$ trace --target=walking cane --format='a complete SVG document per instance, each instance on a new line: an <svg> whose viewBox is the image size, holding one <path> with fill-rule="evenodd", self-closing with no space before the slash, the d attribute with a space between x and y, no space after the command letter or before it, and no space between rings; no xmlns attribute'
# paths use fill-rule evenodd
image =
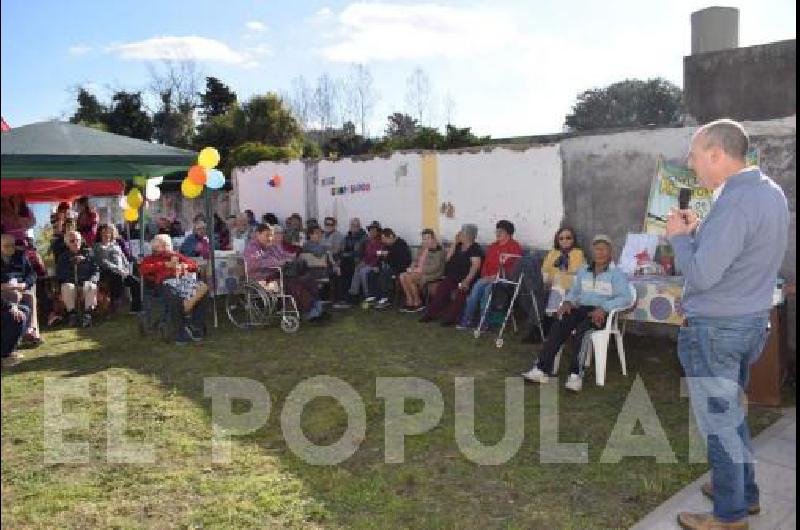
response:
<svg viewBox="0 0 800 530"><path fill-rule="evenodd" d="M76 308L78 311L78 315L79 325L83 326L84 312L84 300L82 294L83 289L78 280L78 264L77 257L73 257L73 263L74 283L76 290L75 297L76 295Z"/></svg>

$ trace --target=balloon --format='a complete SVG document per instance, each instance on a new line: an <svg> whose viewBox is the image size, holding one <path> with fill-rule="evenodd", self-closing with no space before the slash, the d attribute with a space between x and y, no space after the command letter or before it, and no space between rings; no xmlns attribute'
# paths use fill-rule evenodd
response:
<svg viewBox="0 0 800 530"><path fill-rule="evenodd" d="M129 207L126 196L122 196L119 200L119 206L124 210L128 209Z"/></svg>
<svg viewBox="0 0 800 530"><path fill-rule="evenodd" d="M199 185L194 183L187 178L182 181L181 186L181 190L184 196L191 199L199 196L203 189L203 185Z"/></svg>
<svg viewBox="0 0 800 530"><path fill-rule="evenodd" d="M281 183L282 178L281 176L276 174L272 178L273 183L274 181L274 187L279 187Z"/></svg>
<svg viewBox="0 0 800 530"><path fill-rule="evenodd" d="M199 165L190 166L187 177L190 181L196 185L202 186L206 184L207 178L207 170L203 167Z"/></svg>
<svg viewBox="0 0 800 530"><path fill-rule="evenodd" d="M199 165L207 169L210 169L216 167L220 160L220 156L218 151L212 147L204 147L200 152L197 160Z"/></svg>
<svg viewBox="0 0 800 530"><path fill-rule="evenodd" d="M139 187L144 187L146 186L147 178L144 176L135 176L134 179L134 184Z"/></svg>
<svg viewBox="0 0 800 530"><path fill-rule="evenodd" d="M143 202L143 198L141 193L138 188L132 188L128 194L127 198L127 202L128 206L132 209L138 209Z"/></svg>
<svg viewBox="0 0 800 530"><path fill-rule="evenodd" d="M218 189L223 187L225 183L225 178L224 174L220 171L216 169L212 169L207 173L209 173L207 183L206 181L206 186L211 189Z"/></svg>
<svg viewBox="0 0 800 530"><path fill-rule="evenodd" d="M148 185L145 191L145 195L148 201L155 201L159 199L161 195L161 192L160 188L154 185Z"/></svg>
<svg viewBox="0 0 800 530"><path fill-rule="evenodd" d="M130 222L134 222L137 221L139 217L139 213L137 209L128 208L124 211L123 215L125 220Z"/></svg>
<svg viewBox="0 0 800 530"><path fill-rule="evenodd" d="M154 177L147 179L147 186L158 186L162 184L165 177L161 176L156 176L158 177Z"/></svg>
<svg viewBox="0 0 800 530"><path fill-rule="evenodd" d="M275 187L276 185L274 180L272 179L270 179L268 183L270 187Z"/></svg>

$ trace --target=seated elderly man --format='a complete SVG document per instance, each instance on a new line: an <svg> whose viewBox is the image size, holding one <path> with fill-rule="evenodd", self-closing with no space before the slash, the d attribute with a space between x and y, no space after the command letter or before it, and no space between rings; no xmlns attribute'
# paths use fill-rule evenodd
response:
<svg viewBox="0 0 800 530"><path fill-rule="evenodd" d="M207 285L196 277L197 263L179 253L173 251L171 238L166 234L157 234L151 242L152 254L143 259L139 267L144 280L152 286L164 286L170 293L181 301L183 311L183 315L178 315L181 319L176 340L176 345L184 345L191 341L199 341L202 337L202 330L204 318L203 301L208 291Z"/></svg>
<svg viewBox="0 0 800 530"><path fill-rule="evenodd" d="M249 278L257 281L268 289L272 288L272 283L279 279L279 273L277 269L283 269L297 259L297 254L286 250L283 245L283 230L278 226L271 227L266 224L261 224L256 227L253 236L245 248L244 255ZM283 277L283 285L285 292L293 297L304 318L309 321L318 321L326 316L318 296L318 291L316 283L307 277Z"/></svg>
<svg viewBox="0 0 800 530"><path fill-rule="evenodd" d="M37 345L42 342L38 327L38 319L36 318L37 304L36 292L35 288L37 276L32 265L23 251L16 249L14 237L10 234L2 234L0 244L0 251L2 255L2 269L0 269L0 287L3 301L26 306L30 317L25 319L28 326L25 331L25 339Z"/></svg>
<svg viewBox="0 0 800 530"><path fill-rule="evenodd" d="M625 273L613 264L611 240L606 235L597 235L592 241L592 253L593 261L579 269L572 288L568 292L564 301L557 311L557 320L552 324L548 336L544 342L538 361L531 370L522 374L525 379L537 383L548 383L554 367L554 360L559 350L574 332L578 346L573 353L569 377L566 384L567 389L577 392L582 389L582 378L587 348L582 346L583 338L586 333L603 327L607 316L610 311L628 306L631 302L630 286Z"/></svg>
<svg viewBox="0 0 800 530"><path fill-rule="evenodd" d="M97 305L98 282L100 277L100 269L91 250L82 246L82 236L78 231L72 230L65 235L67 251L60 255L56 268L56 278L61 284L61 296L67 311L68 324L72 326L79 324L84 327L92 326L92 314ZM75 311L78 296L82 296L83 304L82 319L79 323Z"/></svg>
<svg viewBox="0 0 800 530"><path fill-rule="evenodd" d="M4 361L8 360L12 363L24 356L15 350L19 344L21 338L28 327L28 323L30 315L30 309L26 306L20 303L12 302L3 299L1 313L2 320L0 323L0 355Z"/></svg>
<svg viewBox="0 0 800 530"><path fill-rule="evenodd" d="M195 220L194 225L193 232L185 238L180 248L180 253L186 257L208 259L210 251L210 241L207 232L206 223L202 220Z"/></svg>
<svg viewBox="0 0 800 530"><path fill-rule="evenodd" d="M383 228L382 234L383 249L379 251L379 263L374 294L378 301L375 306L376 309L384 309L390 305L389 294L392 290L394 279L399 277L408 270L412 263L412 256L410 248L404 239L397 236L391 228Z"/></svg>
<svg viewBox="0 0 800 530"><path fill-rule="evenodd" d="M370 295L369 290L369 278L371 274L378 271L378 252L383 250L383 246L381 234L381 227L379 221L373 221L368 227L368 236L362 245L360 256L360 261L356 266L352 279L349 293L353 299L357 299L360 293L364 298L366 303L374 303L375 297Z"/></svg>

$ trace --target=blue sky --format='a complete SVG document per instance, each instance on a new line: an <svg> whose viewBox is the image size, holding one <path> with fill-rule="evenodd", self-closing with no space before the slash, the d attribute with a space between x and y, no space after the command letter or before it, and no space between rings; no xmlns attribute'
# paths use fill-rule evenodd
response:
<svg viewBox="0 0 800 530"><path fill-rule="evenodd" d="M242 0L216 1L102 1L6 0L2 2L2 115L12 127L46 119L68 117L74 110L74 86L88 86L105 99L113 89L146 89L149 81L148 63L158 65L162 56L179 53L196 58L200 72L218 77L231 86L241 98L269 91L290 91L292 79L302 74L312 84L322 72L343 78L354 61L369 66L379 97L369 125L370 133L380 133L390 111L406 111L406 81L414 67L421 66L431 79L431 108L425 121L440 127L446 120L447 97L452 100L451 115L455 123L495 137L559 132L578 91L631 77L664 77L680 85L682 81L682 57L690 52L690 13L710 4L692 0L655 1L627 0L588 1L382 2ZM790 0L747 0L726 4L740 8L740 46L796 38L796 5Z"/></svg>

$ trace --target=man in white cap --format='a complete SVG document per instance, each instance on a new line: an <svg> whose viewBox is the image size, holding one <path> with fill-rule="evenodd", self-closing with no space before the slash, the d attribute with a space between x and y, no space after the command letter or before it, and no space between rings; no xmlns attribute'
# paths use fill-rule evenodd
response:
<svg viewBox="0 0 800 530"><path fill-rule="evenodd" d="M548 383L553 372L555 357L562 346L574 333L579 345L585 333L593 329L602 329L609 311L629 306L631 302L629 283L624 272L612 262L612 243L608 236L600 234L594 237L592 244L592 261L579 269L574 283L557 311L557 319L552 326L544 343L538 360L531 370L522 374L526 380L538 383ZM585 348L577 347L573 353L570 372L566 385L568 389L577 392L582 389L583 368L585 364Z"/></svg>

